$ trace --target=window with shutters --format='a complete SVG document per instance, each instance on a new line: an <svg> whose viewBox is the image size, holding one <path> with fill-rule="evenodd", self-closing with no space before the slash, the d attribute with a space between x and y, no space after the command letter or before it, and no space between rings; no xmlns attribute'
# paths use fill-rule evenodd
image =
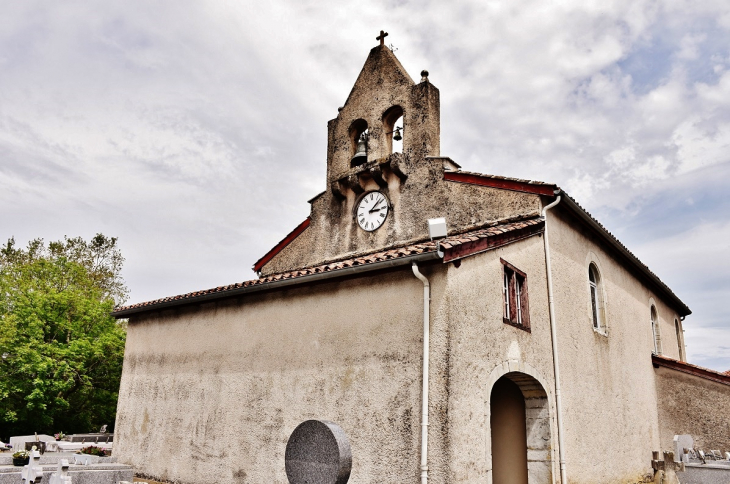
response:
<svg viewBox="0 0 730 484"><path fill-rule="evenodd" d="M503 322L525 330L530 332L529 313L529 304L526 274L507 262L501 259L503 266Z"/></svg>

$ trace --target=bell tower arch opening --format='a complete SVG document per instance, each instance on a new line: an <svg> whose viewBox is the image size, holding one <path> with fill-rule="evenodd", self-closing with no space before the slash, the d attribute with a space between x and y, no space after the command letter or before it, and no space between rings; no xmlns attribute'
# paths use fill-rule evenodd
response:
<svg viewBox="0 0 730 484"><path fill-rule="evenodd" d="M349 166L354 167L363 164L367 161L367 157L368 149L367 145L368 131L368 123L363 119L357 119L351 123L349 130L349 136L351 149L350 150L351 161Z"/></svg>
<svg viewBox="0 0 730 484"><path fill-rule="evenodd" d="M386 139L386 150L388 154L397 153L395 152L403 153L403 139L405 136L405 127L403 123L403 119L404 112L402 107L398 105L395 105L386 110L382 117L383 129Z"/></svg>

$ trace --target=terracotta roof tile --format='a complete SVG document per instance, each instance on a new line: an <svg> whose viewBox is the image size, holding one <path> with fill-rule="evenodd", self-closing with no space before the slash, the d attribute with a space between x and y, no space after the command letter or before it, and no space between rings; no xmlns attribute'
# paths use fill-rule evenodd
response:
<svg viewBox="0 0 730 484"><path fill-rule="evenodd" d="M464 171L446 173L443 178L447 179L480 185L480 180L509 182L503 188L509 189L510 183L536 186L541 188L536 192L547 196L546 188L554 189L554 195L559 194L567 199L598 228L600 233L629 256L629 260L657 284L662 291L677 303L678 309L686 315L691 314L691 310L686 305L661 279L642 262L622 243L595 218L563 190L556 185L534 180L529 180ZM499 183L495 183L495 187L499 187ZM513 187L511 189L521 189Z"/></svg>
<svg viewBox="0 0 730 484"><path fill-rule="evenodd" d="M652 362L655 366L661 366L702 377L711 380L730 385L730 370L725 372L721 372L685 362L680 361L663 355L652 354Z"/></svg>
<svg viewBox="0 0 730 484"><path fill-rule="evenodd" d="M153 310L156 305L177 301L181 302L212 294L222 293L246 287L262 285L273 282L288 279L293 279L304 276L335 271L355 266L367 265L379 262L437 251L437 242L429 240L360 256L353 258L332 262L282 273L274 274L260 278L175 296L167 297L117 308L115 312L148 307ZM542 218L533 215L531 219L497 222L493 222L486 227L452 235L440 240L440 245L445 249L450 249L458 247L464 244L472 243L502 234L542 223Z"/></svg>

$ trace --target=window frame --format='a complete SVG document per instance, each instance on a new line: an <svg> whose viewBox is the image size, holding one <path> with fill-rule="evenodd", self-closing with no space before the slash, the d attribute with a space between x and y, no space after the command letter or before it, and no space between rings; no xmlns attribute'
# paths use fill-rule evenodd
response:
<svg viewBox="0 0 730 484"><path fill-rule="evenodd" d="M653 354L658 355L662 355L663 353L661 334L658 312L656 308L655 304L651 304L650 309L650 319L652 331L653 347Z"/></svg>
<svg viewBox="0 0 730 484"><path fill-rule="evenodd" d="M504 323L531 333L529 310L529 296L527 279L527 275L510 263L501 258L499 259L503 266L501 275L502 281L502 293L503 299L502 310L502 318Z"/></svg>
<svg viewBox="0 0 730 484"><path fill-rule="evenodd" d="M591 260L588 265L588 276L591 320L593 330L602 335L608 335L608 329L606 313L606 300L603 285L603 280L600 270L595 262ZM591 281L591 274L593 273L595 281Z"/></svg>
<svg viewBox="0 0 730 484"><path fill-rule="evenodd" d="M675 330L677 338L677 342L679 358L679 361L686 361L686 358L684 354L683 329L679 318L675 316L674 320L675 324Z"/></svg>

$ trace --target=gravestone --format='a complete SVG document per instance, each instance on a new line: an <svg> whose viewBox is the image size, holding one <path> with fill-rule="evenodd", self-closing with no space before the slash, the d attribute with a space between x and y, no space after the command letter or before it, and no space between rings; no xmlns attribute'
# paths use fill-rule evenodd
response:
<svg viewBox="0 0 730 484"><path fill-rule="evenodd" d="M22 483L25 484L40 483L43 477L43 469L40 463L40 453L34 449L30 451L31 457L29 462L23 469L21 473Z"/></svg>
<svg viewBox="0 0 730 484"><path fill-rule="evenodd" d="M285 469L290 484L346 484L350 475L352 460L349 442L344 432L337 424L328 421L308 420L299 425L292 433L287 444L285 454Z"/></svg>
<svg viewBox="0 0 730 484"><path fill-rule="evenodd" d="M689 462L689 458L688 451L694 449L694 443L693 438L689 435L683 434L685 435L675 435L673 439L675 450L675 456L678 457L680 462ZM687 453L684 449L688 449Z"/></svg>
<svg viewBox="0 0 730 484"><path fill-rule="evenodd" d="M58 463L57 471L51 474L49 484L72 484L72 479L68 472L69 466L68 460L64 459L60 459Z"/></svg>
<svg viewBox="0 0 730 484"><path fill-rule="evenodd" d="M89 465L98 463L100 460L100 456L87 454L74 454L74 465Z"/></svg>
<svg viewBox="0 0 730 484"><path fill-rule="evenodd" d="M34 448L35 448L39 451L41 455L45 453L46 449L46 442L38 440L39 441L31 441L25 442L25 450L31 451L30 450Z"/></svg>

